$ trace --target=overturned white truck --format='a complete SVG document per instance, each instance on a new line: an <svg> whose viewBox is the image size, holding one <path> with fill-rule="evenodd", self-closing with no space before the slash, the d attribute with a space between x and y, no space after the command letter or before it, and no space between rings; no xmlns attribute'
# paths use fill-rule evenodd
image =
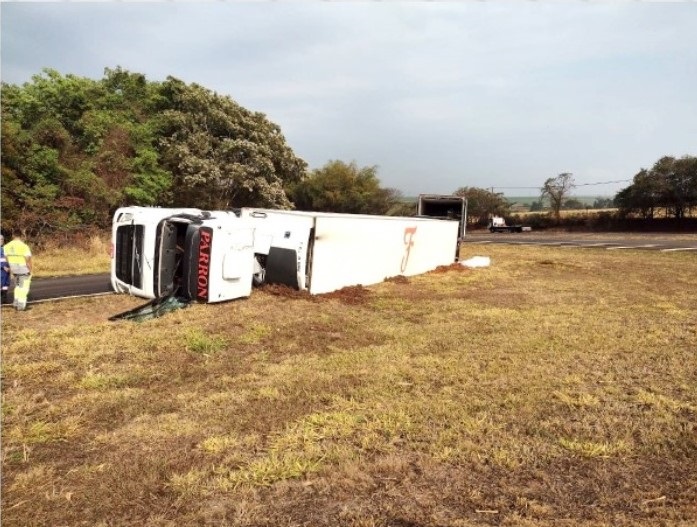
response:
<svg viewBox="0 0 697 527"><path fill-rule="evenodd" d="M173 209L138 207L117 209L113 220L111 278L114 291L152 299L174 294L188 300L212 303L250 296L253 284L281 284L313 294L327 293L347 286L376 284L390 277L417 275L457 261L459 222L419 217L395 217L244 208L233 211L206 211L198 209Z"/></svg>

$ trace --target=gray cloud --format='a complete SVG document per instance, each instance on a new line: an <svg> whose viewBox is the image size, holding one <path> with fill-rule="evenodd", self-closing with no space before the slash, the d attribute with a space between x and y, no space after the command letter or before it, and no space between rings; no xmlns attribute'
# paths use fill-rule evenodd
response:
<svg viewBox="0 0 697 527"><path fill-rule="evenodd" d="M545 179L567 170L574 173L578 182L628 179L663 155L697 154L697 31L697 4L589 3L353 3L345 2L285 3L110 3L2 4L2 77L4 82L23 83L46 66L67 73L100 78L105 67L121 66L159 81L170 75L227 94L249 109L263 112L280 125L292 148L314 168L331 159L355 160L362 165L378 165L381 181L410 195L422 192L450 192L463 185L490 187L539 187ZM609 194L626 184L580 188L578 193ZM510 189L507 194L534 194Z"/></svg>

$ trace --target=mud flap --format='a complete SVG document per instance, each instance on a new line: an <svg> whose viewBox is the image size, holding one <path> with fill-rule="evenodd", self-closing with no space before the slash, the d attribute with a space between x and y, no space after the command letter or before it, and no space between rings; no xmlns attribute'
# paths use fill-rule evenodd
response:
<svg viewBox="0 0 697 527"><path fill-rule="evenodd" d="M143 305L133 309L113 316L109 318L110 321L123 320L131 320L137 322L141 322L159 317L165 314L179 309L188 307L190 301L174 295L167 295L153 300Z"/></svg>

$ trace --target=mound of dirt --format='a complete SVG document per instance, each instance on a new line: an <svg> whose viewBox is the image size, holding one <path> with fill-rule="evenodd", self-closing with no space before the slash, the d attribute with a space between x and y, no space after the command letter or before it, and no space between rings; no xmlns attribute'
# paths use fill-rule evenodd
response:
<svg viewBox="0 0 697 527"><path fill-rule="evenodd" d="M389 277L384 280L384 282L386 282L400 284L408 284L411 282L410 281L406 276L402 275L397 275L399 276Z"/></svg>
<svg viewBox="0 0 697 527"><path fill-rule="evenodd" d="M355 286L350 286L328 293L320 295L320 298L325 299L336 299L345 304L352 305L359 305L367 303L370 300L371 292L360 284Z"/></svg>
<svg viewBox="0 0 697 527"><path fill-rule="evenodd" d="M453 271L461 272L470 270L459 263L455 262L449 265L439 266L430 273L444 273L448 272Z"/></svg>
<svg viewBox="0 0 697 527"><path fill-rule="evenodd" d="M301 298L310 300L312 297L308 291L301 291L282 284L266 284L259 288L262 291L272 295L287 298Z"/></svg>
<svg viewBox="0 0 697 527"><path fill-rule="evenodd" d="M268 294L284 298L295 299L302 299L319 302L335 299L345 304L354 305L359 305L367 302L371 294L369 290L360 285L346 287L336 291L318 295L312 295L307 291L300 291L285 285L277 284L265 284L258 289Z"/></svg>

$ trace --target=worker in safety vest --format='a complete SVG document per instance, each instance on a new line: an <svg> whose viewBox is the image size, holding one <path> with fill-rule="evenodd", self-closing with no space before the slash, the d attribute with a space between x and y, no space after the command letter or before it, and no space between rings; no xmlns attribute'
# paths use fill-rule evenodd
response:
<svg viewBox="0 0 697 527"><path fill-rule="evenodd" d="M8 303L10 280L10 269L6 258L4 254L4 236L0 235L0 271L1 303L3 304Z"/></svg>
<svg viewBox="0 0 697 527"><path fill-rule="evenodd" d="M14 300L13 304L17 310L25 310L30 287L32 267L32 256L30 248L22 241L20 237L15 235L12 240L4 246L5 256L11 272L15 279Z"/></svg>

